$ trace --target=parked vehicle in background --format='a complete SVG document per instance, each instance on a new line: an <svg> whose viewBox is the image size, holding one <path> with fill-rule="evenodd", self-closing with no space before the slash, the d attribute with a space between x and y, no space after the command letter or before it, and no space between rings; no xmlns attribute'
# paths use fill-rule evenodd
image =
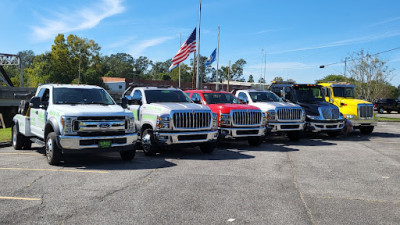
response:
<svg viewBox="0 0 400 225"><path fill-rule="evenodd" d="M289 103L285 102L274 93L270 91L248 90L236 90L236 95L242 102L246 102L248 105L255 106L261 109L266 115L267 120L267 124L266 128L267 132L276 133L286 133L290 140L294 141L299 140L301 130L304 130L305 118L306 114L302 107L293 103Z"/></svg>
<svg viewBox="0 0 400 225"><path fill-rule="evenodd" d="M294 84L285 88L282 92L283 96L283 100L292 102L301 106L305 110L306 114L306 119L305 130L315 132L326 132L329 136L334 137L338 135L343 127L345 123L345 119L340 112L338 107L330 103L326 102L324 94L321 85L309 84Z"/></svg>
<svg viewBox="0 0 400 225"><path fill-rule="evenodd" d="M193 103L186 94L179 89L173 88L141 87L130 87L124 94L129 100L129 108L137 119L135 124L138 131L141 144L146 155L154 155L159 152L163 146L168 146L180 144L200 145L201 152L210 153L214 150L218 136L217 115L206 106Z"/></svg>
<svg viewBox="0 0 400 225"><path fill-rule="evenodd" d="M242 104L234 95L229 92L221 91L199 90L189 90L185 91L191 98L194 102L208 106L212 111L218 115L218 124L219 134L221 138L231 139L246 138L251 146L257 146L261 144L263 140L265 131L265 117L261 110L258 107Z"/></svg>
<svg viewBox="0 0 400 225"><path fill-rule="evenodd" d="M16 150L23 149L30 149L32 141L46 147L46 156L49 164L54 165L58 164L62 159L62 155L70 153L97 152L102 152L119 151L123 160L132 160L135 155L135 144L137 139L137 135L134 124L134 118L132 114L116 103L103 88L95 86L85 85L59 85L49 84L38 87L36 94L31 98L29 107L25 107L13 118L12 139L12 145Z"/></svg>
<svg viewBox="0 0 400 225"><path fill-rule="evenodd" d="M373 111L373 104L364 100L358 99L355 98L355 94L354 85L344 82L322 82L318 84L323 86L326 101L327 101L337 106L345 118L351 122L353 129L359 129L361 133L366 134L372 133L374 128L377 124L377 119Z"/></svg>
<svg viewBox="0 0 400 225"><path fill-rule="evenodd" d="M391 113L393 111L397 111L395 112L400 113L400 101L395 99L391 99L381 98L379 99L378 99L373 102L374 108L376 110L381 114L382 114L386 111L387 113Z"/></svg>
<svg viewBox="0 0 400 225"><path fill-rule="evenodd" d="M271 91L277 95L277 96L282 97L281 95L281 91L286 87L288 87L296 83L293 81L273 81L270 86L269 89Z"/></svg>

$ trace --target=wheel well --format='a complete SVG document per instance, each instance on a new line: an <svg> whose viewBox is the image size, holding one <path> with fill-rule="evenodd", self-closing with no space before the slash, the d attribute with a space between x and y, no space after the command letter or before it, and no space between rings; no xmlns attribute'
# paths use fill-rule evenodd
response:
<svg viewBox="0 0 400 225"><path fill-rule="evenodd" d="M44 138L45 140L47 136L50 132L54 132L54 129L51 124L47 124L45 128Z"/></svg>
<svg viewBox="0 0 400 225"><path fill-rule="evenodd" d="M141 129L140 134L141 134L145 131L143 130L149 129L153 129L151 125L149 124L144 124Z"/></svg>

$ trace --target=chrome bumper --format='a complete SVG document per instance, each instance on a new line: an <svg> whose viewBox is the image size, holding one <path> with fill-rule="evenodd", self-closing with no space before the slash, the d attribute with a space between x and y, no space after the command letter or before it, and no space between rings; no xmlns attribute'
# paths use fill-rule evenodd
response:
<svg viewBox="0 0 400 225"><path fill-rule="evenodd" d="M354 120L350 119L351 124L353 127L370 126L376 126L377 124L377 119L360 119Z"/></svg>
<svg viewBox="0 0 400 225"><path fill-rule="evenodd" d="M292 131L303 130L305 122L272 122L267 124L267 131L270 132L279 132Z"/></svg>
<svg viewBox="0 0 400 225"><path fill-rule="evenodd" d="M156 140L158 144L164 145L181 144L201 143L208 142L212 142L217 140L218 136L218 131L216 130L214 131L205 131L189 132L185 132L169 133L156 131L154 134Z"/></svg>
<svg viewBox="0 0 400 225"><path fill-rule="evenodd" d="M263 136L265 132L265 127L245 127L247 128L239 127L241 128L236 127L232 128L228 128L220 127L219 130L221 135L222 135L226 138L246 137L257 136Z"/></svg>
<svg viewBox="0 0 400 225"><path fill-rule="evenodd" d="M340 121L342 122L323 123L317 122L307 122L306 124L306 128L311 131L315 132L328 131L334 131L341 130L344 126L344 121Z"/></svg>
<svg viewBox="0 0 400 225"><path fill-rule="evenodd" d="M137 140L137 133L130 133L132 134L128 134L116 136L87 136L83 137L79 136L58 136L59 143L63 150L64 149L72 149L76 150L83 149L91 149L100 148L98 142L99 141L104 140L108 140L112 141L110 148L117 147L128 146L134 144ZM125 143L114 143L112 142L117 142L114 140L125 139L123 138L127 139ZM86 143L84 142L87 141ZM92 142L94 143L89 143Z"/></svg>

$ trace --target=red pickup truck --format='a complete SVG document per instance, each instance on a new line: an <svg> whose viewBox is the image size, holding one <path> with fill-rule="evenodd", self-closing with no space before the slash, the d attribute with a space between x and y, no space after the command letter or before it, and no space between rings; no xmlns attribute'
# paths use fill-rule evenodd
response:
<svg viewBox="0 0 400 225"><path fill-rule="evenodd" d="M264 113L257 107L244 104L231 93L222 91L200 90L189 90L185 92L191 99L195 103L207 105L212 111L218 115L218 122L219 136L220 138L235 139L243 138L247 139L249 144L256 147L262 143L265 133L265 125L266 121Z"/></svg>

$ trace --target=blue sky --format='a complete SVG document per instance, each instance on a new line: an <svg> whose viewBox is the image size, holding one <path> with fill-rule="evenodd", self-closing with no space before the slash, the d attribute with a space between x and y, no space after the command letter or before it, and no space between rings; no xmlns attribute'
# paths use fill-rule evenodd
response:
<svg viewBox="0 0 400 225"><path fill-rule="evenodd" d="M262 72L263 62L262 48L266 54L266 79L268 83L276 76L293 79L300 83L312 82L329 74L344 74L344 63L339 63L320 70L319 65L328 64L343 61L345 57L362 49L371 53L375 53L400 47L400 1L396 0L313 1L309 0L298 1L242 0L202 0L201 39L200 52L207 57L217 45L217 27L221 26L220 41L220 65L227 66L230 59L233 62L241 58L247 61L244 71L246 80L251 73L257 81ZM135 57L143 55L155 61L164 61L173 57L179 47L179 33L184 41L198 23L198 0L170 1L89 0L85 1L74 0L64 1L38 0L0 0L1 18L0 53L14 53L24 50L32 50L37 54L50 51L53 40L58 33L71 34L94 40L102 47L101 54L106 55L125 51ZM381 59L388 60L388 66L395 69L391 83L396 86L400 84L400 49L379 55Z"/></svg>

